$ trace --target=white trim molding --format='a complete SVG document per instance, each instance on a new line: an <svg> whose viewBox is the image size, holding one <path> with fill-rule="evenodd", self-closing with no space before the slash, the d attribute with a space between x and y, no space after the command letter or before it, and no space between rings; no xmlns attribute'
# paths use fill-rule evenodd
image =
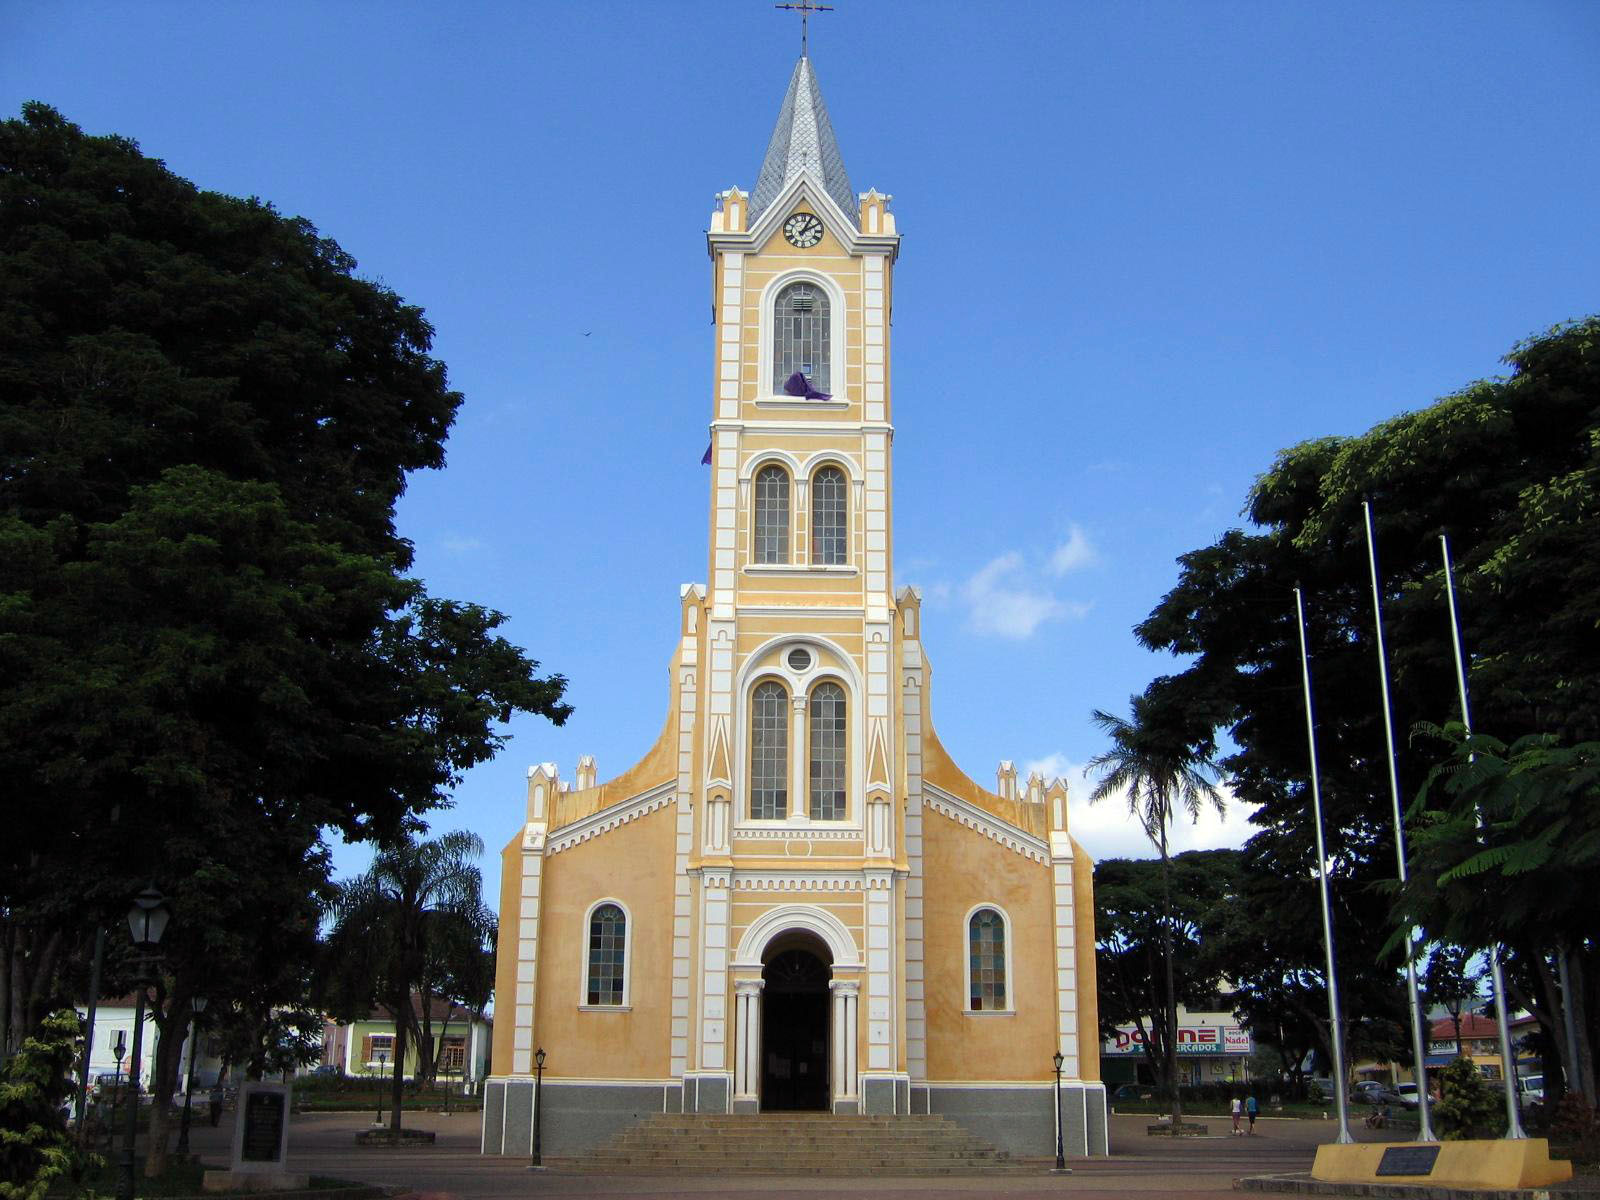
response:
<svg viewBox="0 0 1600 1200"><path fill-rule="evenodd" d="M678 782L672 780L661 784L645 792L602 809L598 812L562 828L549 836L545 853L551 855L558 853L664 807L674 799Z"/></svg>
<svg viewBox="0 0 1600 1200"><path fill-rule="evenodd" d="M860 968L860 952L850 931L837 917L823 909L810 905L786 905L769 910L749 925L740 941L732 967L736 968L761 970L764 947L775 937L784 932L798 930L809 932L820 938L830 950L833 970Z"/></svg>
<svg viewBox="0 0 1600 1200"><path fill-rule="evenodd" d="M1050 860L1049 846L1045 841L970 803L938 788L924 779L923 784L925 806L958 823L977 832L1035 862L1046 865Z"/></svg>

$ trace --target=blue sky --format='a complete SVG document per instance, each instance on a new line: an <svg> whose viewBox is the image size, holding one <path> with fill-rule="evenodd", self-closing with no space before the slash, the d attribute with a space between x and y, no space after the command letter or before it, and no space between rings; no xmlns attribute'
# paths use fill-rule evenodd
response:
<svg viewBox="0 0 1600 1200"><path fill-rule="evenodd" d="M894 327L896 582L923 588L935 725L959 764L987 784L1000 757L1046 765L1074 781L1076 830L1095 857L1144 850L1120 811L1087 808L1076 768L1102 748L1088 711L1115 709L1173 662L1138 649L1129 631L1175 580L1175 558L1236 524L1246 488L1280 448L1314 436L1351 433L1500 370L1514 341L1600 307L1599 5L1591 3L973 3L840 0L812 22L812 55L854 186L893 193L902 237ZM510 636L569 679L577 712L564 729L518 720L506 752L468 777L435 828L471 827L495 850L519 827L526 765L595 753L603 778L624 770L653 743L664 716L680 583L704 580L712 335L704 231L715 191L753 181L798 49L798 20L758 0L690 4L89 3L0 1L0 111L40 98L93 132L124 133L202 187L267 199L337 240L376 278L427 310L454 384L467 395L443 471L413 479L400 518L431 590L508 612ZM1178 845L1234 844L1249 832L1240 813L1182 834ZM364 867L365 851L341 850L342 869Z"/></svg>

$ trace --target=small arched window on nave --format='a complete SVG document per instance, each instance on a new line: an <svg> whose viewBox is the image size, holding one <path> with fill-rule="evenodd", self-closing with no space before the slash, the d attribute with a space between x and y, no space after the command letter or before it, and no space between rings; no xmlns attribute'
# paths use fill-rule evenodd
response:
<svg viewBox="0 0 1600 1200"><path fill-rule="evenodd" d="M969 1011L1005 1010L1007 1006L1007 971L1005 925L1003 916L993 908L980 908L969 918Z"/></svg>
<svg viewBox="0 0 1600 1200"><path fill-rule="evenodd" d="M780 290L774 302L773 375L772 389L774 394L783 395L784 384L794 372L800 372L815 391L831 392L830 307L828 297L820 285L805 280L788 285Z"/></svg>
<svg viewBox="0 0 1600 1200"><path fill-rule="evenodd" d="M588 962L586 992L586 1004L600 1006L619 1006L625 1003L626 979L627 919L621 907L613 903L605 903L596 907L590 915L588 935Z"/></svg>

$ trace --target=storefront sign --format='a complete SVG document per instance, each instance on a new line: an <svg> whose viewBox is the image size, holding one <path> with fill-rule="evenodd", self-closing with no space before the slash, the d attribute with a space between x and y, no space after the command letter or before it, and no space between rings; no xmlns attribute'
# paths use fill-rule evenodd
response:
<svg viewBox="0 0 1600 1200"><path fill-rule="evenodd" d="M1238 1026L1179 1025L1176 1051L1182 1056L1209 1055L1225 1056L1249 1055L1253 1048L1250 1032ZM1123 1026L1118 1029L1115 1037L1105 1040L1103 1052L1107 1055L1142 1055L1144 1036L1135 1026Z"/></svg>

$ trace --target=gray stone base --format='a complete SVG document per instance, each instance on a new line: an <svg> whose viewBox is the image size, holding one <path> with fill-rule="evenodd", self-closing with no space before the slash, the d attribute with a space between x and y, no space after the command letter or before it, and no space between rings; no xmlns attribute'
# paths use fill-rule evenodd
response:
<svg viewBox="0 0 1600 1200"><path fill-rule="evenodd" d="M683 1090L681 1084L548 1081L543 1082L544 1113L540 1123L540 1143L542 1155L567 1156L594 1148L650 1114L683 1111ZM523 1157L531 1154L533 1130L534 1083L531 1079L490 1079L485 1085L481 1149L483 1153Z"/></svg>
<svg viewBox="0 0 1600 1200"><path fill-rule="evenodd" d="M928 1113L944 1115L1015 1158L1052 1159L1055 1151L1055 1089L1048 1084L965 1086L913 1083L903 1077L883 1076L863 1078L863 1101L836 1101L835 1113ZM544 1082L544 1112L541 1122L541 1153L561 1157L582 1153L601 1144L650 1115L662 1112L730 1112L731 1081L724 1075L688 1076L682 1083ZM525 1157L531 1153L534 1093L532 1079L489 1079L484 1094L482 1153ZM1061 1085L1064 1150L1071 1157L1108 1154L1106 1094L1103 1084L1074 1082ZM732 1102L734 1111L756 1111L749 1101Z"/></svg>
<svg viewBox="0 0 1600 1200"><path fill-rule="evenodd" d="M1005 1086L916 1085L911 1088L911 1111L937 1113L961 1124L999 1149L1019 1158L1054 1158L1056 1141L1055 1092L1052 1084L1024 1084ZM1105 1088L1099 1083L1063 1082L1060 1096L1064 1152L1071 1157L1108 1154Z"/></svg>

